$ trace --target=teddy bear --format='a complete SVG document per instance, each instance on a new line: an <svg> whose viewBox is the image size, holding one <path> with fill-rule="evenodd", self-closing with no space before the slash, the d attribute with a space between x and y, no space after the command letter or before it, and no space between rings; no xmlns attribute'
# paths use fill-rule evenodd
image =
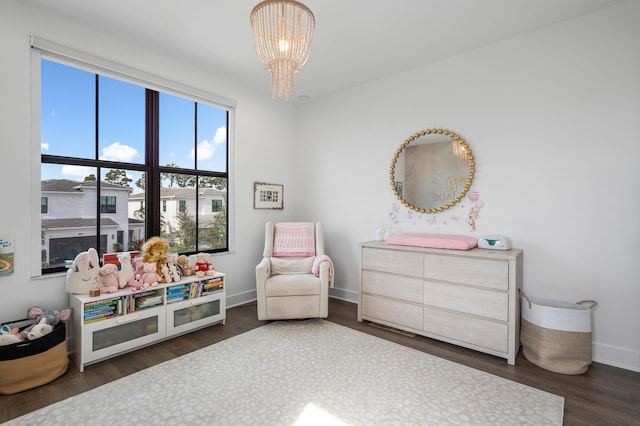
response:
<svg viewBox="0 0 640 426"><path fill-rule="evenodd" d="M161 280L161 276L156 272L156 263L152 262L145 262L143 265L143 270L144 272L141 277L142 287L144 289L150 286L153 287L157 286Z"/></svg>
<svg viewBox="0 0 640 426"><path fill-rule="evenodd" d="M209 253L201 253L195 254L195 273L196 277L200 277L214 275L214 270L213 266L209 260Z"/></svg>
<svg viewBox="0 0 640 426"><path fill-rule="evenodd" d="M134 279L135 275L130 253L127 252L123 253L118 253L117 257L120 264L120 269L118 272L118 282L119 288L124 288Z"/></svg>
<svg viewBox="0 0 640 426"><path fill-rule="evenodd" d="M118 269L116 265L108 263L104 265L100 268L100 274L98 282L98 286L101 294L108 293L112 293L118 291L119 285Z"/></svg>
<svg viewBox="0 0 640 426"><path fill-rule="evenodd" d="M160 277L162 274L162 266L168 262L168 242L163 238L155 236L145 242L143 249L143 256L142 258L145 263L156 263L156 272Z"/></svg>
<svg viewBox="0 0 640 426"><path fill-rule="evenodd" d="M56 310L45 310L39 307L34 306L28 310L27 317L31 319L35 319L35 323L26 328L21 331L21 334L24 339L33 340L51 332L56 325L61 321L68 321L71 316L71 308L66 308L60 311Z"/></svg>
<svg viewBox="0 0 640 426"><path fill-rule="evenodd" d="M189 263L188 257L185 255L180 255L177 259L177 265L176 265L179 271L183 277L190 276L194 274L194 272L193 268Z"/></svg>

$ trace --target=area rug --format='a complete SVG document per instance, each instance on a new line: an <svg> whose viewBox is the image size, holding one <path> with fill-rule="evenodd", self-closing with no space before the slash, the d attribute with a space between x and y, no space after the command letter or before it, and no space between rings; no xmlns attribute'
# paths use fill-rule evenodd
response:
<svg viewBox="0 0 640 426"><path fill-rule="evenodd" d="M336 425L417 424L432 425L562 425L564 398L467 367L323 320L274 322L167 362L152 367L9 421L7 425L55 425L78 424L107 425L303 425L307 424Z"/></svg>

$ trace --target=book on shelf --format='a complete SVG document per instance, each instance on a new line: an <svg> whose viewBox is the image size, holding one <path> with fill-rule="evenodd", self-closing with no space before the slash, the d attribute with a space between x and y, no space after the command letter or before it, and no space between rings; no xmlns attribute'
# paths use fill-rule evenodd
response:
<svg viewBox="0 0 640 426"><path fill-rule="evenodd" d="M114 264L117 266L118 270L121 270L121 265L118 259L118 254L122 254L122 252L117 252L119 253L105 253L103 256L103 265L106 264ZM131 260L135 259L135 258L140 256L140 252L138 251L131 251L129 252Z"/></svg>

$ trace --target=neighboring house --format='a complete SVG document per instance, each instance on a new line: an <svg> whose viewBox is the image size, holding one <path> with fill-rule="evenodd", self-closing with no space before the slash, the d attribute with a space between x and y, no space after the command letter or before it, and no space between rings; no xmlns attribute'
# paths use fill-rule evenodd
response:
<svg viewBox="0 0 640 426"><path fill-rule="evenodd" d="M42 256L42 262L50 266L64 265L65 261L74 259L78 253L96 245L95 231L96 227L96 181L76 181L65 179L54 179L41 181ZM130 188L125 186L102 182L100 189L100 253L129 250L131 243L144 239L144 220L129 217L127 206Z"/></svg>
<svg viewBox="0 0 640 426"><path fill-rule="evenodd" d="M162 218L162 231L165 237L172 241L174 238L174 234L178 227L178 215L185 212L195 218L196 206L196 195L195 188L191 187L162 187L160 195L160 206ZM226 191L213 188L200 188L198 194L198 216L199 228L205 228L212 223L217 214L226 206ZM140 219L144 219L145 204L145 193L132 194L128 199L129 205L128 216Z"/></svg>

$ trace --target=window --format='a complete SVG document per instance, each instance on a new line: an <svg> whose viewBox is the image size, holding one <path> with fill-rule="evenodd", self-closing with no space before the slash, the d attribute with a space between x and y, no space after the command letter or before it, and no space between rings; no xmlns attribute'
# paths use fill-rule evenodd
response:
<svg viewBox="0 0 640 426"><path fill-rule="evenodd" d="M224 252L229 250L229 219L226 204L229 185L229 125L232 106L209 100L199 93L174 89L163 91L162 87L182 87L178 84L160 85L106 71L81 63L81 68L74 67L79 61L37 47L40 79L41 211L41 221L43 273L64 271L65 260L73 260L78 253L92 247L97 249L100 255L113 251L140 250L144 241L156 234L168 239L171 252L189 254L201 251ZM212 192L225 204L224 215L204 215L203 203L208 202ZM167 212L167 202L172 200L180 196L179 211ZM46 47L50 42L32 38L32 47L39 41ZM116 242L107 244L116 235Z"/></svg>
<svg viewBox="0 0 640 426"><path fill-rule="evenodd" d="M212 208L212 212L217 212L221 211L222 205L222 200L213 199L212 202L211 206Z"/></svg>
<svg viewBox="0 0 640 426"><path fill-rule="evenodd" d="M100 199L100 213L116 213L116 197L114 196L101 196Z"/></svg>

